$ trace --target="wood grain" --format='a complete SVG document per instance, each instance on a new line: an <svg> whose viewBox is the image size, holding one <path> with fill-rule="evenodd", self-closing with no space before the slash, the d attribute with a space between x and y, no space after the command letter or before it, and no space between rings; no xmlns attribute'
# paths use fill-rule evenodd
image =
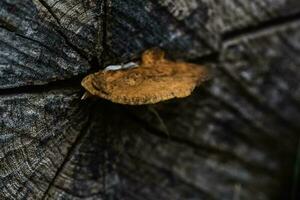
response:
<svg viewBox="0 0 300 200"><path fill-rule="evenodd" d="M85 115L74 105L78 104L78 90L72 90L61 90L35 94L26 93L22 94L10 95L0 97L1 105L1 117L0 157L1 161L0 170L1 183L0 186L1 190L0 197L11 199L34 198L40 199L44 194L55 175L67 156L69 150L82 130L83 126L87 119Z"/></svg>
<svg viewBox="0 0 300 200"><path fill-rule="evenodd" d="M50 25L44 24L42 20L39 17L35 5L30 1L21 1L17 4L5 0L0 3L1 10L0 17L3 25L0 31L0 38L1 46L0 50L1 66L0 71L1 75L0 84L0 88L9 88L27 85L38 84L44 84L53 81L69 78L86 72L89 68L88 62L69 46L63 37L53 29ZM6 28L8 27L15 27L13 28Z"/></svg>

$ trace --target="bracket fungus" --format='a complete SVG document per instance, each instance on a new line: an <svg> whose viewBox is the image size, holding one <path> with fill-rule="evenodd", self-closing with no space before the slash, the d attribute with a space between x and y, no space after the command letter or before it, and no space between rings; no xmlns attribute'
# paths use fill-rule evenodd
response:
<svg viewBox="0 0 300 200"><path fill-rule="evenodd" d="M118 66L109 67L96 73L88 75L82 80L81 84L87 91L84 97L89 96L97 96L111 101L116 103L123 104L135 105L152 104L174 98L180 98L189 96L196 86L209 79L209 73L207 68L201 65L177 61L172 61L165 58L163 50L155 49L149 49L142 54L142 58L140 63L135 65L131 63L129 64L133 67L122 67L122 65Z"/></svg>

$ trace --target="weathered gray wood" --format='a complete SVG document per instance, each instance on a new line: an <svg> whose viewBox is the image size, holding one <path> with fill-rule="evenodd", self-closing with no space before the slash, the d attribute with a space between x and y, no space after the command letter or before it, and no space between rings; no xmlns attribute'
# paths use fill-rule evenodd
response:
<svg viewBox="0 0 300 200"><path fill-rule="evenodd" d="M211 50L211 46L214 42L214 35L210 34L205 27L207 20L207 9L201 9L202 3L198 2L192 3L185 1L177 1L178 5L175 5L178 10L174 10L167 5L168 1L144 1L140 0L134 1L110 0L107 17L107 44L109 47L109 54L113 59L120 60L129 59L137 55L146 48L161 46L165 49L172 50L173 56L193 58L208 54Z"/></svg>
<svg viewBox="0 0 300 200"><path fill-rule="evenodd" d="M101 199L110 198L115 199L118 195L120 187L120 181L119 176L116 170L116 153L121 153L113 148L124 143L119 141L122 140L122 134L118 132L123 129L119 125L118 117L115 116L120 115L120 107L104 101L100 101L99 103L93 103L93 106L88 110L84 110L86 114L90 112L90 117L84 133L77 143L77 144L58 175L53 181L44 197L47 199ZM92 110L101 110L101 112L91 112Z"/></svg>
<svg viewBox="0 0 300 200"><path fill-rule="evenodd" d="M104 0L90 0L86 1L78 0L32 0L35 4L38 11L39 17L43 19L43 23L47 24L49 23L54 26L54 28L60 32L68 42L71 47L79 52L81 56L90 60L94 57L98 59L98 62L101 62L100 57L102 53L103 47L103 36L104 4Z"/></svg>
<svg viewBox="0 0 300 200"><path fill-rule="evenodd" d="M274 22L279 21L278 19L294 15L299 13L300 9L300 5L299 1L295 0L267 0L263 1L257 0L232 0L228 1L210 0L205 0L201 1L212 11L209 16L207 24L210 31L214 32L225 33L233 31L258 25L265 22L275 20Z"/></svg>
<svg viewBox="0 0 300 200"><path fill-rule="evenodd" d="M300 8L297 0L248 1L170 0L151 1L133 0L87 0L1 0L0 5L0 79L0 92L0 199L204 199L263 199L286 198L291 192L296 145L300 130L298 123L300 116L299 60L298 56L300 31L297 16ZM99 100L80 101L79 81L72 79L72 88L67 87L70 83L52 86L31 86L70 78L87 73L91 69L103 68L102 62L107 63L124 62L129 59L138 57L140 52L152 46L162 46L172 58L199 59L213 52L219 53L221 57L213 56L211 66L215 72L213 80L200 88L189 98L167 102L156 107L168 130L169 136L157 118L144 107L126 107ZM225 33L227 39L222 42Z"/></svg>
<svg viewBox="0 0 300 200"><path fill-rule="evenodd" d="M0 39L1 45L0 52L1 66L0 71L1 75L0 84L0 88L8 88L27 85L38 84L44 84L51 81L59 80L69 78L81 74L86 73L90 66L88 61L92 61L92 55L98 55L95 52L96 37L98 33L96 19L93 22L92 10L88 7L81 8L82 15L69 19L77 13L66 6L60 9L65 8L68 13L63 16L59 22L51 21L52 18L45 14L51 15L42 4L37 1L32 2L31 0L19 1L4 0L0 2ZM59 9L62 3L50 6ZM78 3L76 8L80 10L79 8L80 3ZM55 10L50 12L56 13Z"/></svg>
<svg viewBox="0 0 300 200"><path fill-rule="evenodd" d="M233 31L249 27L254 27L261 23L282 17L294 15L300 12L299 0L270 0L272 1L248 0L244 1L240 0L223 1L215 0L194 0L190 1L182 0L164 0L154 1L132 0L128 1L122 0L109 0L109 4L107 18L108 22L107 27L107 36L106 40L109 47L109 54L112 54L110 59L121 60L128 59L134 57L146 48L159 46L171 52L173 57L191 59L200 57L214 51L218 51L221 43L222 36Z"/></svg>
<svg viewBox="0 0 300 200"><path fill-rule="evenodd" d="M0 131L1 135L0 140L0 198L18 199L35 198L40 199L44 194L56 173L66 158L69 151L78 136L83 130L83 126L87 119L78 107L78 89L70 89L66 90L60 90L35 94L21 94L1 96L0 99L1 104L0 111L1 126Z"/></svg>

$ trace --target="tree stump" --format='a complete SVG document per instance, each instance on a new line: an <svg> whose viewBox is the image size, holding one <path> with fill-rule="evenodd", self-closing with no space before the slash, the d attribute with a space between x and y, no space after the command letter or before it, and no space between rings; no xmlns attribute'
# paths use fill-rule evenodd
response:
<svg viewBox="0 0 300 200"><path fill-rule="evenodd" d="M149 0L0 0L0 199L164 199L168 200L195 199L257 199L261 200L297 198L296 156L300 130L300 69L300 4L298 0L247 0L243 1L191 0ZM165 135L160 122L146 107L117 105L101 99L80 101L83 91L79 83L85 75L104 68L108 64L115 64L139 58L141 52L152 47L160 47L165 50L171 59L179 59L208 65L214 73L212 80L200 87L188 98L169 101L155 106L169 133Z"/></svg>

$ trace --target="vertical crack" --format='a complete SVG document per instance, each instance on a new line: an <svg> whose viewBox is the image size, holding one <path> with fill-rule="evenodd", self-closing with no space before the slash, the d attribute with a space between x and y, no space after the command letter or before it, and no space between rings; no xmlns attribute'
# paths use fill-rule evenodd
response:
<svg viewBox="0 0 300 200"><path fill-rule="evenodd" d="M86 134L85 134L87 129L90 125L90 115L88 115L87 118L85 126L83 127L73 143L70 147L62 163L57 170L54 176L50 182L41 199L47 199L47 195L49 195L49 192L52 187L55 183L55 182L64 168L71 159L72 157L76 152L78 146L81 142Z"/></svg>
<svg viewBox="0 0 300 200"><path fill-rule="evenodd" d="M102 33L101 41L100 42L99 40L97 45L99 45L98 48L100 48L99 46L101 45L102 50L101 54L101 58L100 60L98 56L98 59L100 66L97 66L103 68L105 64L107 57L109 49L108 46L107 41L108 39L107 34L108 30L107 26L108 20L108 4L110 0L103 0L103 2L102 7L103 5L101 19L102 24L101 25L101 29L100 28L99 31L101 30ZM100 33L98 33L99 34L100 36ZM99 68L98 69L99 71Z"/></svg>

